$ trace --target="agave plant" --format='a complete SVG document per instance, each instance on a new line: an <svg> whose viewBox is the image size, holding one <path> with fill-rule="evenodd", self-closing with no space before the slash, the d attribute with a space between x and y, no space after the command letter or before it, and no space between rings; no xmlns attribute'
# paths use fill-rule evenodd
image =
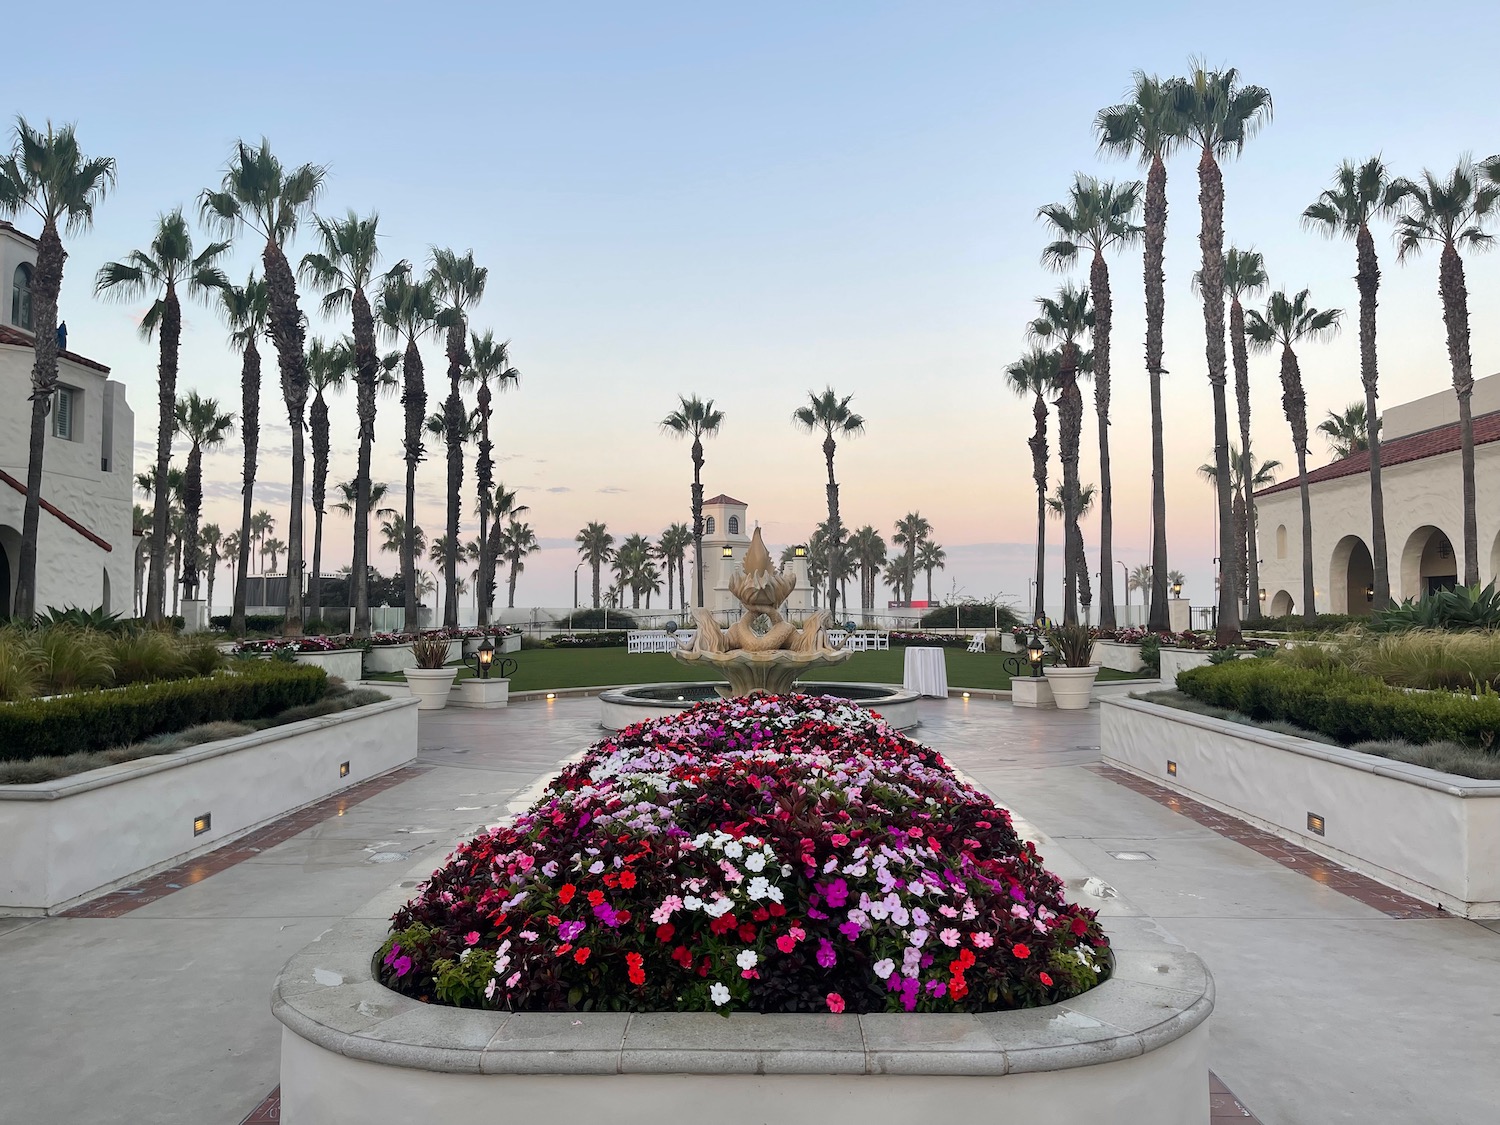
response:
<svg viewBox="0 0 1500 1125"><path fill-rule="evenodd" d="M1436 591L1421 600L1408 599L1389 609L1372 615L1370 629L1379 632L1395 632L1417 629L1460 631L1500 629L1500 593L1494 580L1487 585L1462 586Z"/></svg>

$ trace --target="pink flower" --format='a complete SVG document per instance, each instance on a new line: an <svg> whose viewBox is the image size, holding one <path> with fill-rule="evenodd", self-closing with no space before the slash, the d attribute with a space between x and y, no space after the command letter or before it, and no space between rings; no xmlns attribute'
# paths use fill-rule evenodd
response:
<svg viewBox="0 0 1500 1125"><path fill-rule="evenodd" d="M470 931L464 936L464 941L467 946L474 946L480 941L480 935L478 931Z"/></svg>
<svg viewBox="0 0 1500 1125"><path fill-rule="evenodd" d="M827 995L826 1000L830 1012L837 1014L842 1013L845 1009L845 1002L841 995L835 992L832 992Z"/></svg>
<svg viewBox="0 0 1500 1125"><path fill-rule="evenodd" d="M960 933L956 929L950 928L945 928L939 933L939 937L943 944L949 947L955 947L960 943L961 937Z"/></svg>
<svg viewBox="0 0 1500 1125"><path fill-rule="evenodd" d="M979 948L990 948L993 944L993 936L987 933L980 932L971 935L971 940L974 945Z"/></svg>
<svg viewBox="0 0 1500 1125"><path fill-rule="evenodd" d="M779 950L784 953L790 953L794 950L796 943L795 939L789 934L785 934L780 936L776 939L776 943Z"/></svg>

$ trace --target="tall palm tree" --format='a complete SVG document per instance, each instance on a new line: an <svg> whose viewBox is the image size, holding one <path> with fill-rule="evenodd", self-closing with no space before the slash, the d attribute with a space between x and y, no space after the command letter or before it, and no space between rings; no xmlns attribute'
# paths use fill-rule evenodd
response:
<svg viewBox="0 0 1500 1125"><path fill-rule="evenodd" d="M242 636L245 631L247 585L252 549L261 532L253 525L252 507L258 455L261 364L257 341L266 330L269 309L267 289L263 281L252 272L243 286L228 285L218 290L220 310L230 330L230 345L241 352L242 364L241 374L242 502L240 529L236 539L237 560L234 570L234 588L230 629L233 634Z"/></svg>
<svg viewBox="0 0 1500 1125"><path fill-rule="evenodd" d="M591 521L582 528L574 538L578 546L578 553L591 568L592 576L592 608L599 609L601 604L601 567L614 557L614 537L608 532L605 523Z"/></svg>
<svg viewBox="0 0 1500 1125"><path fill-rule="evenodd" d="M1071 549L1073 554L1070 560L1065 560L1067 565L1071 565L1078 577L1079 599L1084 608L1086 620L1092 600L1092 590L1087 561L1081 535L1074 539ZM1081 519L1092 511L1099 491L1092 483L1079 485L1074 494L1074 508L1077 518ZM1045 501L1049 512L1054 518L1065 519L1067 510L1067 505L1062 484L1059 483Z"/></svg>
<svg viewBox="0 0 1500 1125"><path fill-rule="evenodd" d="M854 532L850 542L852 560L859 566L861 577L861 608L866 611L874 610L876 584L887 558L887 546L883 537L877 529L867 524Z"/></svg>
<svg viewBox="0 0 1500 1125"><path fill-rule="evenodd" d="M725 414L716 408L712 399L703 402L697 395L685 396L679 394L678 408L669 413L661 422L662 429L675 437L692 436L691 456L694 470L691 491L691 507L694 550L696 603L701 608L704 604L704 561L702 549L703 526L702 511L703 493L701 473L704 462L702 438L717 436ZM596 567L595 599L597 608L598 588Z"/></svg>
<svg viewBox="0 0 1500 1125"><path fill-rule="evenodd" d="M685 611L685 565L687 550L692 544L692 530L686 523L676 522L664 529L659 540L658 549L667 566L667 579L668 609L672 608L671 578L675 570L678 586L678 609Z"/></svg>
<svg viewBox="0 0 1500 1125"><path fill-rule="evenodd" d="M1317 431L1324 436L1335 459L1342 460L1358 452L1370 451L1372 435L1366 411L1367 405L1363 400L1348 404L1341 412L1329 411L1324 419L1317 427Z"/></svg>
<svg viewBox="0 0 1500 1125"><path fill-rule="evenodd" d="M456 549L460 535L463 444L467 430L467 412L464 406L461 387L472 360L468 347L467 311L482 298L489 270L476 264L471 249L460 256L451 249L433 247L429 276L439 305L438 325L446 330L445 347L448 361L449 393L443 405L444 434L447 450L447 541L455 548L443 561L444 605L444 626L457 626L458 599L456 595L458 564Z"/></svg>
<svg viewBox="0 0 1500 1125"><path fill-rule="evenodd" d="M1033 462L1033 477L1037 492L1037 527L1035 577L1035 599L1032 621L1045 617L1044 600L1045 554L1048 472L1047 424L1048 412L1046 396L1056 389L1058 358L1057 352L1035 348L1006 368L1007 387L1020 397L1033 396L1034 433L1028 440Z"/></svg>
<svg viewBox="0 0 1500 1125"><path fill-rule="evenodd" d="M1064 523L1064 623L1076 624L1078 620L1078 597L1080 586L1087 587L1087 566L1079 564L1084 555L1077 500L1079 492L1078 462L1082 420L1082 403L1076 377L1082 364L1081 338L1094 329L1094 315L1088 292L1069 283L1060 288L1056 297L1040 297L1035 299L1041 314L1028 325L1028 335L1035 344L1059 347L1057 375L1057 404L1059 419L1059 450L1063 473Z"/></svg>
<svg viewBox="0 0 1500 1125"><path fill-rule="evenodd" d="M326 486L331 449L329 411L324 393L342 389L351 372L354 350L352 338L330 343L315 338L309 346L307 361L310 386L314 394L309 416L313 461L311 496L314 520L312 571L309 582L309 599L314 617L322 618L321 578L323 527L326 512Z"/></svg>
<svg viewBox="0 0 1500 1125"><path fill-rule="evenodd" d="M1445 179L1425 169L1419 180L1400 179L1391 185L1389 198L1400 207L1396 225L1398 259L1403 261L1429 245L1440 247L1439 286L1448 351L1459 412L1464 515L1464 584L1473 586L1479 583L1479 566L1472 413L1473 372L1469 333L1468 295L1461 250L1481 251L1493 245L1494 236L1483 228L1500 207L1500 182L1481 183L1481 170L1465 155Z"/></svg>
<svg viewBox="0 0 1500 1125"><path fill-rule="evenodd" d="M512 519L505 530L503 541L504 554L510 566L507 608L514 608L515 589L519 574L524 570L524 560L528 555L540 551L541 547L530 525Z"/></svg>
<svg viewBox="0 0 1500 1125"><path fill-rule="evenodd" d="M57 307L66 256L59 228L71 235L91 227L94 208L115 182L115 164L112 158L87 158L80 150L71 124L55 129L49 120L44 132L30 126L23 116L16 118L14 151L0 162L0 217L30 211L43 221L31 289L30 323L26 326L33 334L33 363L28 465L22 532L12 608L17 619L30 620L35 613L37 555L43 462L47 430L46 419L57 385L60 344L57 331Z"/></svg>
<svg viewBox="0 0 1500 1125"><path fill-rule="evenodd" d="M490 571L487 580L488 597L493 601L497 560L501 557L502 540L506 524L514 521L517 516L530 510L529 505L517 504L518 490L506 488L503 482L497 482L489 496L489 505L494 521L489 530L488 555Z"/></svg>
<svg viewBox="0 0 1500 1125"><path fill-rule="evenodd" d="M1262 87L1241 85L1237 69L1211 70L1200 60L1194 61L1188 78L1171 83L1175 109L1186 141L1199 150L1200 249L1203 261L1198 275L1205 322L1207 370L1213 396L1220 539L1221 577L1215 639L1222 645L1239 640L1239 611L1234 578L1224 570L1234 557L1226 389L1223 223L1224 193L1220 159L1240 154L1247 140L1272 116L1272 95Z"/></svg>
<svg viewBox="0 0 1500 1125"><path fill-rule="evenodd" d="M652 551L651 545L645 536L637 533L627 536L614 554L613 564L620 588L630 588L632 595L632 608L639 608L642 589L642 576L645 569L650 563Z"/></svg>
<svg viewBox="0 0 1500 1125"><path fill-rule="evenodd" d="M1295 346L1301 342L1322 339L1337 331L1342 312L1336 309L1319 310L1309 305L1309 291L1304 289L1291 298L1283 291L1273 292L1268 299L1265 311L1251 310L1247 313L1247 334L1252 345L1259 351L1269 351L1279 346L1284 410L1291 429L1298 465L1302 518L1302 593L1304 621L1311 626L1316 615L1312 550L1312 528L1307 468L1308 434L1305 393ZM1216 461L1220 495L1224 492L1227 464L1221 459Z"/></svg>
<svg viewBox="0 0 1500 1125"><path fill-rule="evenodd" d="M468 371L472 382L477 382L476 407L479 451L475 466L479 521L479 575L476 587L478 625L487 625L494 594L495 574L495 556L490 547L490 521L494 514L493 443L490 436L490 421L493 416L491 382L501 391L518 384L521 373L510 362L509 341L497 342L491 330L482 335L471 333L471 364Z"/></svg>
<svg viewBox="0 0 1500 1125"><path fill-rule="evenodd" d="M210 523L203 526L200 531L200 542L207 560L205 569L207 586L205 602L212 617L212 611L217 570L220 563L232 559L229 550L235 538L233 533L225 535L217 523Z"/></svg>
<svg viewBox="0 0 1500 1125"><path fill-rule="evenodd" d="M1039 212L1057 236L1042 252L1043 263L1059 270L1069 267L1084 251L1090 254L1090 293L1096 319L1092 339L1095 402L1098 419L1100 483L1100 628L1115 628L1112 543L1112 493L1109 436L1110 385L1110 343L1113 305L1105 250L1130 246L1139 241L1143 228L1136 222L1144 186L1139 180L1118 184L1077 173L1067 203L1046 205Z"/></svg>
<svg viewBox="0 0 1500 1125"><path fill-rule="evenodd" d="M1258 463L1231 442L1230 457L1232 481L1236 577L1241 584L1240 594L1249 606L1258 608L1259 600L1251 591L1258 591L1258 571L1253 560L1258 545L1253 520L1253 497L1256 490L1275 483L1277 473L1282 467L1279 460L1271 459ZM1210 462L1199 466L1198 474L1213 486L1217 487L1217 466Z"/></svg>
<svg viewBox="0 0 1500 1125"><path fill-rule="evenodd" d="M202 502L202 456L205 451L212 451L222 446L233 429L234 415L221 411L216 400L202 397L195 391L176 401L174 415L174 430L183 434L190 442L183 487L183 515L184 521L183 564L180 576L185 598L196 598L199 575L199 537L198 528Z"/></svg>
<svg viewBox="0 0 1500 1125"><path fill-rule="evenodd" d="M405 611L404 630L413 633L420 628L419 604L416 587L416 563L421 553L413 537L417 529L415 513L415 482L417 467L424 457L423 431L427 401L422 360L418 343L434 326L438 311L434 287L429 279L413 279L409 264L401 262L384 276L375 308L375 317L394 344L405 346L400 361L402 372L402 401L405 417L403 444L406 468L404 526L409 538L401 560Z"/></svg>
<svg viewBox="0 0 1500 1125"><path fill-rule="evenodd" d="M933 600L932 589L932 578L934 569L946 569L946 553L943 547L934 541L928 540L922 544L917 557L917 565L925 572L927 600L930 606Z"/></svg>
<svg viewBox="0 0 1500 1125"><path fill-rule="evenodd" d="M1146 315L1145 350L1152 424L1152 571L1154 584L1148 628L1165 632L1169 627L1165 580L1167 555L1164 447L1164 429L1161 399L1161 376L1165 374L1163 338L1165 295L1163 267L1167 217L1166 161L1182 143L1183 135L1171 83L1136 70L1125 102L1099 111L1094 127L1100 149L1136 159L1148 169L1143 212L1143 266Z"/></svg>
<svg viewBox="0 0 1500 1125"><path fill-rule="evenodd" d="M793 425L808 433L823 432L822 449L827 469L828 539L829 572L828 609L836 620L838 588L844 562L844 532L839 515L839 488L835 475L834 462L838 437L853 438L864 433L865 419L848 408L854 395L840 396L829 385L823 392L808 392L808 403L794 411L792 417Z"/></svg>
<svg viewBox="0 0 1500 1125"><path fill-rule="evenodd" d="M304 255L298 271L302 279L323 295L320 307L326 317L349 311L352 330L352 375L355 383L359 438L353 517L354 527L350 590L354 636L367 637L371 628L368 590L369 562L369 529L372 500L371 461L377 411L376 393L382 381L374 317L368 291L377 280L376 269L380 259L378 240L378 215L361 218L350 209L342 220L314 216L314 226L319 249Z"/></svg>
<svg viewBox="0 0 1500 1125"><path fill-rule="evenodd" d="M257 545L258 553L263 554L263 545L267 536L273 533L275 526L275 520L269 511L260 510L253 515L251 523L253 540Z"/></svg>
<svg viewBox="0 0 1500 1125"><path fill-rule="evenodd" d="M134 300L149 295L153 302L140 321L139 332L148 341L159 331L158 414L156 474L164 474L170 459L178 401L176 390L181 329L180 291L192 296L204 297L229 285L216 263L229 247L227 242L212 242L195 256L189 227L180 208L158 216L148 250L132 250L123 261L105 263L95 277L95 293L121 300ZM153 546L152 579L148 592L146 618L154 624L162 620L165 594L164 556L156 557L166 546L159 542ZM157 490L153 520L161 526L170 518L166 490ZM191 544L189 553L196 562L196 544ZM196 571L190 571L190 577L196 582Z"/></svg>
<svg viewBox="0 0 1500 1125"><path fill-rule="evenodd" d="M893 556L887 562L881 572L881 581L892 591L897 601L903 600L904 596L903 592L907 576L902 556ZM809 546L809 570L811 575L812 550ZM813 590L816 594L816 583Z"/></svg>
<svg viewBox="0 0 1500 1125"><path fill-rule="evenodd" d="M337 482L336 487L343 498L334 504L334 510L345 516L353 517L358 509L359 481L355 480ZM385 517L396 513L395 509L383 507L382 503L389 491L389 486L383 482L370 482L367 491L367 502L370 512L374 515Z"/></svg>
<svg viewBox="0 0 1500 1125"><path fill-rule="evenodd" d="M931 523L916 510L896 521L893 542L903 548L904 570L904 590L898 589L898 598L908 603L914 601L916 555L922 543L926 541L932 530Z"/></svg>
<svg viewBox="0 0 1500 1125"><path fill-rule="evenodd" d="M1357 268L1355 277L1360 297L1360 341L1361 379L1365 390L1364 415L1372 420L1378 418L1378 369L1376 347L1376 314L1380 271L1370 224L1372 219L1390 214L1395 203L1390 176L1382 160L1377 155L1358 165L1346 159L1335 174L1332 188L1326 189L1303 213L1303 224L1330 237L1341 235L1355 241ZM1369 434L1369 475L1372 528L1371 539L1373 610L1384 609L1391 600L1378 432Z"/></svg>
<svg viewBox="0 0 1500 1125"><path fill-rule="evenodd" d="M287 171L273 153L264 137L257 149L238 141L218 191L205 190L199 200L203 218L218 225L228 236L244 230L265 240L260 259L268 293L270 334L277 350L282 389L291 431L292 458L287 537L288 589L284 633L300 636L303 623L303 511L305 470L304 431L308 381L305 352L305 321L299 309L296 282L284 249L321 194L326 169L309 163Z"/></svg>
<svg viewBox="0 0 1500 1125"><path fill-rule="evenodd" d="M1244 507L1248 548L1243 557L1248 573L1244 577L1247 590L1259 590L1259 565L1254 492L1254 486L1248 483L1254 474L1247 470L1254 460L1251 445L1251 404L1249 386L1247 341L1243 300L1261 292L1268 283L1262 254L1253 250L1243 251L1231 246L1225 256L1225 292L1229 299L1229 332L1235 376L1235 388L1240 435L1240 455L1246 462L1235 476L1239 489L1239 501ZM1261 615L1258 598L1246 594L1247 619L1256 621Z"/></svg>

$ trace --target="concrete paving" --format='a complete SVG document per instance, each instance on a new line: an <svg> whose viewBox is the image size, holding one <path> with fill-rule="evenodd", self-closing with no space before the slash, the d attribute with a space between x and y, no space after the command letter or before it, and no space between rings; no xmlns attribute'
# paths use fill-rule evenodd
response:
<svg viewBox="0 0 1500 1125"><path fill-rule="evenodd" d="M1492 1120L1500 1093L1493 1052L1500 1034L1500 927L1444 918L1398 920L1298 874L1084 767L1098 761L1098 708L1085 712L1028 711L992 700L922 701L923 726L914 732L1120 891L1108 909L1110 929L1152 926L1204 956L1218 982L1212 1067L1266 1125ZM527 703L499 712L448 710L421 716L421 773L232 868L118 918L0 919L5 998L0 1026L0 1122L237 1123L276 1085L280 1028L267 1011L271 983L287 957L421 862L436 865L454 841L499 818L518 793L599 736L593 699ZM1117 860L1111 852L1149 852L1150 860Z"/></svg>

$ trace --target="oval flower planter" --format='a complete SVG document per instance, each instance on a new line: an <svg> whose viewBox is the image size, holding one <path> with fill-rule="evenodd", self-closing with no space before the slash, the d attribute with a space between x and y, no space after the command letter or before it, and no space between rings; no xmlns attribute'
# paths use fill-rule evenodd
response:
<svg viewBox="0 0 1500 1125"><path fill-rule="evenodd" d="M446 706L458 669L449 667L437 669L424 669L412 667L402 670L412 695L418 700L418 709L440 709Z"/></svg>
<svg viewBox="0 0 1500 1125"><path fill-rule="evenodd" d="M1043 668L1043 672L1051 688L1055 704L1058 709L1086 709L1090 703L1093 685L1099 671L1099 666L1091 666L1080 668L1059 666Z"/></svg>

